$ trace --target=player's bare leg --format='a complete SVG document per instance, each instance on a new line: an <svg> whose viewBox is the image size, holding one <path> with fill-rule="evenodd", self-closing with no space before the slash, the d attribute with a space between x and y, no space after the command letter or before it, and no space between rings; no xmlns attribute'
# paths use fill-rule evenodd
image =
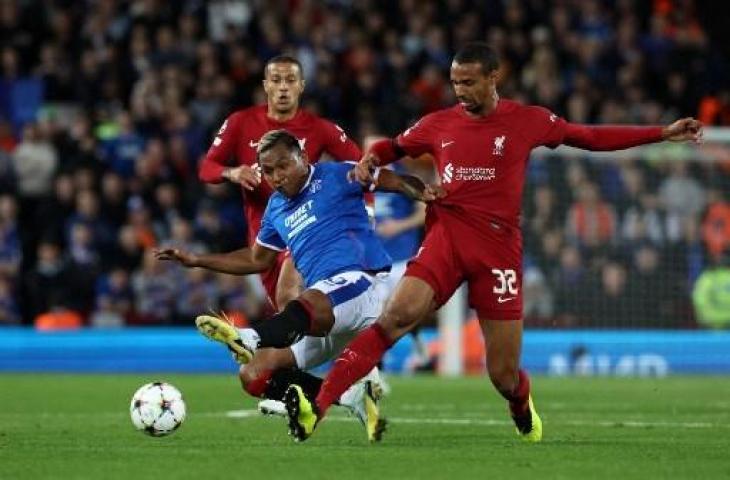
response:
<svg viewBox="0 0 730 480"><path fill-rule="evenodd" d="M312 434L317 423L324 415L329 407L352 385L375 367L392 344L418 324L420 320L435 309L434 292L429 284L416 277L406 276L399 283L395 292L386 305L385 310L374 325L360 333L345 349L335 362L333 367L324 382L315 402L306 397L298 386L294 385L288 390L285 401L289 412L290 432L297 440L304 440Z"/></svg>
<svg viewBox="0 0 730 480"><path fill-rule="evenodd" d="M377 322L393 343L417 326L422 320L433 313L437 307L434 301L434 290L428 283L421 279L413 276L404 276L398 284L395 291L386 304L383 312Z"/></svg>
<svg viewBox="0 0 730 480"><path fill-rule="evenodd" d="M276 289L276 304L282 309L291 301L295 299L301 294L304 289L304 285L302 277L296 269L293 260L288 256L282 263Z"/></svg>
<svg viewBox="0 0 730 480"><path fill-rule="evenodd" d="M541 421L532 403L529 378L525 372L519 368L522 342L523 320L492 320L480 318L487 352L487 367L489 376L492 383L502 396L509 401L509 408L519 434L529 441L540 441L542 434L542 426Z"/></svg>
<svg viewBox="0 0 730 480"><path fill-rule="evenodd" d="M335 320L333 306L328 295L316 289L308 289L303 292L297 297L297 301L306 302L310 308L310 325L307 334L314 336L324 336L328 334L334 325Z"/></svg>
<svg viewBox="0 0 730 480"><path fill-rule="evenodd" d="M504 395L510 395L518 385L518 379L519 361L521 352L522 334L522 320L493 320L479 319L483 331L487 354L487 367L490 379L497 390Z"/></svg>

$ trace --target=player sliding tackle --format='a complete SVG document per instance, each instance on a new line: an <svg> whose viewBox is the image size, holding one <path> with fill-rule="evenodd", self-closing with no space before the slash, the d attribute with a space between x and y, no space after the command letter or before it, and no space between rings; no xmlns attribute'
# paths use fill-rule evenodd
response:
<svg viewBox="0 0 730 480"><path fill-rule="evenodd" d="M352 384L373 368L396 341L447 301L462 282L467 282L469 304L478 314L486 345L488 374L492 383L507 402L518 433L526 440L539 441L542 437L542 424L531 399L529 376L519 367L522 338L522 239L519 224L522 193L529 152L537 146L555 147L564 144L590 150L615 150L665 140L674 141L701 140L701 123L691 118L681 119L666 127L592 126L572 124L545 109L499 98L496 90L498 63L495 52L485 43L473 43L462 48L453 59L450 76L459 104L426 116L398 137L374 144L355 170L357 178L366 184L371 180L374 167L384 165L406 155L416 156L429 152L435 157L447 197L430 204L427 213L427 232L420 251L410 262L405 274L376 324L359 334L343 351L325 380L316 399L297 386L290 387L285 398L290 418L290 432L301 440L311 435L333 401Z"/></svg>
<svg viewBox="0 0 730 480"><path fill-rule="evenodd" d="M175 260L189 267L201 267L225 273L240 275L264 271L274 265L280 252L288 248L298 270L304 278L307 289L271 318L244 329L236 329L222 317L202 315L195 320L201 334L226 345L244 365L239 375L245 390L256 397L281 400L290 384L299 384L302 391L314 398L319 392L321 379L305 372L337 356L356 334L370 326L380 314L387 294L382 278L390 268L391 261L373 230L365 209L363 185L349 178L353 165L346 163L327 163L310 165L296 138L284 129L266 133L260 140L257 155L263 176L276 192L269 199L254 246L223 254L195 255L175 249L164 249L155 253L159 260ZM431 201L441 195L441 189L425 186L419 179L383 170L374 172L369 188L401 192L416 200ZM380 418L372 382L365 381L362 394L352 393L350 397L363 398L363 403L356 411L366 427L369 440L378 441L385 424ZM352 399L344 392L338 398L342 403L353 404Z"/></svg>

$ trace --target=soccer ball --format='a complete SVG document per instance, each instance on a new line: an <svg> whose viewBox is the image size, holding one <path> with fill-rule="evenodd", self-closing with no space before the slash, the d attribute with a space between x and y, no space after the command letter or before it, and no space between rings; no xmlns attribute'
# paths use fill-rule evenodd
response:
<svg viewBox="0 0 730 480"><path fill-rule="evenodd" d="M143 385L134 394L131 401L130 410L131 419L136 429L152 436L164 436L173 432L183 423L186 413L186 407L180 391L171 384L163 382L155 382Z"/></svg>

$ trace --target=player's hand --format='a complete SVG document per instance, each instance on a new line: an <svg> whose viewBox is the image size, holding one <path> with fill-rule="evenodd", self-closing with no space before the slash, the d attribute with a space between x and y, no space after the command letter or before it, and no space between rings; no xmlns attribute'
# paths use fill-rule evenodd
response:
<svg viewBox="0 0 730 480"><path fill-rule="evenodd" d="M427 185L423 191L421 200L425 202L429 202L444 198L447 194L443 187L439 185Z"/></svg>
<svg viewBox="0 0 730 480"><path fill-rule="evenodd" d="M225 169L223 176L231 182L239 184L248 190L254 190L261 182L261 171L259 165L256 164L252 166L243 165L233 168Z"/></svg>
<svg viewBox="0 0 730 480"><path fill-rule="evenodd" d="M703 126L701 122L691 117L687 117L676 121L668 126L662 129L662 136L663 140L678 142L686 141L690 140L699 143L701 142L703 133Z"/></svg>
<svg viewBox="0 0 730 480"><path fill-rule="evenodd" d="M351 181L357 181L361 184L366 186L371 184L373 181L373 175L377 161L377 157L373 154L368 152L361 159L349 173L348 171L348 179Z"/></svg>
<svg viewBox="0 0 730 480"><path fill-rule="evenodd" d="M175 261L187 267L194 267L197 263L197 256L179 249L173 248L167 248L163 249L157 249L153 252L156 259L162 261Z"/></svg>

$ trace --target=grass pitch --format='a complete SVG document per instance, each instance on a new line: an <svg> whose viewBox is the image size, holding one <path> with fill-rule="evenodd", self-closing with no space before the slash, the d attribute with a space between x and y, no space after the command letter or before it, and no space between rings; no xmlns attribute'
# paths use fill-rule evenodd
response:
<svg viewBox="0 0 730 480"><path fill-rule="evenodd" d="M669 378L665 379L533 378L534 400L544 422L545 440L540 444L525 444L518 439L506 414L506 407L485 379L391 378L392 392L383 405L391 424L381 444L368 445L361 425L334 409L313 438L297 445L287 436L283 419L252 415L256 402L241 393L235 377L176 375L16 375L0 375L0 479L190 479L227 478L256 479L416 479L528 478L533 479L572 478L643 479L666 478L730 478L730 380L722 377ZM158 379L172 382L183 392L189 410L186 422L175 434L162 438L150 438L132 429L128 413L130 396L141 384Z"/></svg>

